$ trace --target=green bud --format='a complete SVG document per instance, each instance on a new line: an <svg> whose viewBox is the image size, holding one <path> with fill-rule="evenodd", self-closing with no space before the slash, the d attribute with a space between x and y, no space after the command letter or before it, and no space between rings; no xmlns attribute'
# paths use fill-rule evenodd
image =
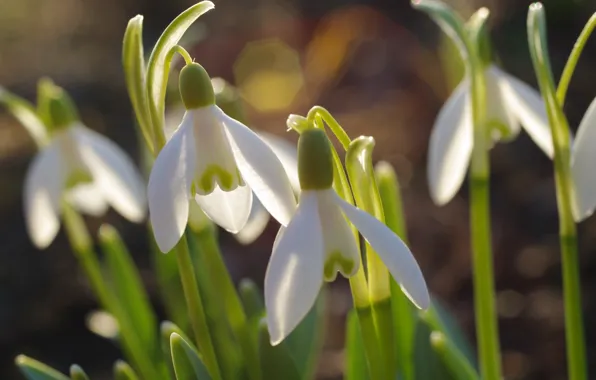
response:
<svg viewBox="0 0 596 380"><path fill-rule="evenodd" d="M298 171L300 184L302 190L320 190L329 189L333 183L333 173L334 169L332 151L328 137L322 129L310 129L303 132L300 136L298 143Z"/></svg>
<svg viewBox="0 0 596 380"><path fill-rule="evenodd" d="M182 100L187 110L200 108L216 104L215 103L215 97L212 84L209 76L205 69L198 63L192 63L187 65L181 70L179 78L179 87Z"/></svg>
<svg viewBox="0 0 596 380"><path fill-rule="evenodd" d="M48 108L49 120L52 129L59 130L69 126L79 118L74 103L68 93L58 86L53 86L52 90L50 91L47 105Z"/></svg>

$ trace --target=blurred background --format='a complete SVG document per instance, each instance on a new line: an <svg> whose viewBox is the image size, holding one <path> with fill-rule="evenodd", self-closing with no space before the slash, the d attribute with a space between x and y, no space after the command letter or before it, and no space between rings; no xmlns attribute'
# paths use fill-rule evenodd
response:
<svg viewBox="0 0 596 380"><path fill-rule="evenodd" d="M220 76L239 87L248 125L296 140L296 135L284 132L288 113L305 114L313 104L326 106L352 137L369 134L376 138L375 160L387 160L395 166L402 185L412 251L417 257L432 291L457 318L473 342L474 338L467 197L465 188L446 206L438 209L430 200L426 180L426 159L429 134L436 114L462 75L458 54L427 16L412 10L407 0L215 0L216 7L189 30L182 43L213 77ZM0 85L34 102L37 79L49 76L72 94L86 124L118 142L138 161L137 138L121 67L121 43L128 18L143 13L145 50L149 50L165 26L179 13L194 2L190 0L0 0ZM565 355L556 205L551 163L523 132L515 142L497 145L492 152L492 200L494 249L504 370L507 379L565 379ZM36 148L26 132L4 109L0 111L0 379L20 379L12 362L17 353L25 353L66 372L71 362L80 364L97 379L108 378L113 361L120 357L112 343L89 332L85 325L88 314L97 306L62 233L43 253L34 249L25 232L21 197L23 178ZM497 60L508 72L536 86L527 46L525 21L529 0L450 0L451 5L467 18L477 7L488 6L491 11L490 24ZM550 50L556 77L560 74L573 43L596 6L593 0L546 0ZM596 373L596 331L592 322L596 317L596 218L591 218L580 225L581 266L588 355L592 374ZM340 379L343 363L344 316L352 303L346 281L332 283L325 350L318 371L321 379ZM272 221L265 234L252 245L242 246L229 236L221 233L222 247L234 278L251 277L261 285L276 228ZM596 93L596 42L593 38L586 49L571 84L566 110L573 129ZM156 308L161 309L155 290L145 226L131 225L111 211L103 220L87 219L92 232L105 220L115 225L124 236L155 299Z"/></svg>

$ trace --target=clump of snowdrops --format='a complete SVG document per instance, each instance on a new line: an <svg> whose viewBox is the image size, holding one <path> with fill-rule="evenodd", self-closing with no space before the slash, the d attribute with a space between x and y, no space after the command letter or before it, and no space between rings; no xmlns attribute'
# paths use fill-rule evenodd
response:
<svg viewBox="0 0 596 380"><path fill-rule="evenodd" d="M205 0L184 11L166 28L146 60L142 38L143 16L131 18L125 33L122 56L127 88L148 162L142 172L119 146L84 125L69 94L49 79L39 81L37 106L1 89L0 100L28 131L39 149L28 171L24 186L24 208L29 236L39 249L48 247L62 227L102 309L97 318L112 321L116 329L106 336L121 346L124 359L114 364L114 379L226 379L313 379L324 337L325 284L336 280L338 273L349 280L354 304L346 322L345 379L501 379L501 364L496 314L490 226L489 187L489 150L496 142L512 140L523 129L554 162L559 211L569 379L587 379L578 267L576 223L590 216L596 206L596 185L591 168L596 157L590 142L596 138L596 105L591 104L573 140L562 106L575 65L596 22L596 16L589 21L574 47L556 90L550 67L543 6L538 3L529 6L527 35L540 93L494 65L486 23L490 10L481 8L466 22L440 1L416 0L411 5L429 15L457 45L466 69L464 78L439 113L430 139L428 177L432 200L439 206L451 201L469 172L471 231L477 338L477 356L447 312L429 294L422 272L409 249L397 177L389 163L372 164L373 136L350 137L326 109L315 105L305 116L289 115L287 132L299 134L297 148L284 139L245 126L234 87L218 78L214 78L178 44L188 27L215 5ZM110 207L135 224L149 220L156 275L169 320L158 321L129 252L115 228L105 224L97 231L89 231L81 215L100 216ZM281 225L273 245L262 291L247 278L236 287L224 263L217 239L219 227L248 245L262 233L271 216ZM73 363L68 376L23 354L15 359L22 373L31 380L89 379L83 368ZM165 109L165 91L176 54L185 60L177 78L184 113ZM335 150L329 138L338 140L342 150Z"/></svg>

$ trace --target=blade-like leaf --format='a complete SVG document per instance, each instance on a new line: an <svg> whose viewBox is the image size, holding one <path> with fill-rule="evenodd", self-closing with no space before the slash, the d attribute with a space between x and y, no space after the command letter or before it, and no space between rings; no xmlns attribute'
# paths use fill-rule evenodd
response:
<svg viewBox="0 0 596 380"><path fill-rule="evenodd" d="M242 279L239 285L239 295L243 304L244 310L246 311L247 319L251 319L256 317L261 318L265 310L263 298L261 293L259 289L253 280L246 278Z"/></svg>
<svg viewBox="0 0 596 380"><path fill-rule="evenodd" d="M204 13L214 8L214 4L209 1L203 1L190 7L173 20L164 31L158 40L149 59L147 70L147 86L149 105L154 126L154 130L158 129L163 131L164 102L167 80L169 72L169 64L166 60L166 57L171 48L176 45L189 27Z"/></svg>
<svg viewBox="0 0 596 380"><path fill-rule="evenodd" d="M21 372L27 379L32 380L69 380L69 378L61 373L43 363L28 357L24 355L19 355L15 360L15 362Z"/></svg>
<svg viewBox="0 0 596 380"><path fill-rule="evenodd" d="M170 340L171 336L175 333L181 336L185 341L190 341L186 334L175 324L169 321L165 321L161 323L160 331L161 339L161 345L163 356L165 357L168 367L170 371L170 375L174 378L175 374L172 358L172 354Z"/></svg>
<svg viewBox="0 0 596 380"><path fill-rule="evenodd" d="M173 333L170 338L170 342L172 355L172 359L177 380L210 380L211 378L197 351L188 341L184 339L177 333Z"/></svg>
<svg viewBox="0 0 596 380"><path fill-rule="evenodd" d="M0 101L15 118L23 125L38 147L39 148L45 146L48 142L49 139L46 127L43 122L37 114L34 106L28 101L13 94L1 87L0 88Z"/></svg>
<svg viewBox="0 0 596 380"><path fill-rule="evenodd" d="M362 338L361 331L356 310L352 310L348 313L347 320L346 343L346 357L345 380L366 380L370 379L364 349L364 344Z"/></svg>
<svg viewBox="0 0 596 380"><path fill-rule="evenodd" d="M470 364L466 358L462 356L460 352L444 334L437 331L433 331L430 336L432 347L442 360L444 365L450 370L453 377L459 380L479 380L479 376L475 369Z"/></svg>
<svg viewBox="0 0 596 380"><path fill-rule="evenodd" d="M89 378L83 369L83 368L78 365L74 364L70 366L70 376L72 380L89 380Z"/></svg>
<svg viewBox="0 0 596 380"><path fill-rule="evenodd" d="M425 322L419 319L416 326L414 342L413 357L415 372L415 379L418 380L436 379L447 380L454 380L456 379L447 368L439 356L432 347L430 340L431 329Z"/></svg>
<svg viewBox="0 0 596 380"><path fill-rule="evenodd" d="M114 365L114 370L113 368L114 376L114 380L140 380L130 365L124 361L118 360Z"/></svg>
<svg viewBox="0 0 596 380"><path fill-rule="evenodd" d="M280 379L289 380L300 380L301 376L288 348L285 341L275 346L271 346L269 333L265 319L262 319L259 326L259 352L261 369L262 369L263 380L276 380Z"/></svg>

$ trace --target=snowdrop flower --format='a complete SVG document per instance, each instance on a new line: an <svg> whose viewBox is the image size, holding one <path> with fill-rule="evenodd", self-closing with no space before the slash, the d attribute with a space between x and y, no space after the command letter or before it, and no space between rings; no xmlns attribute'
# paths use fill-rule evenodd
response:
<svg viewBox="0 0 596 380"><path fill-rule="evenodd" d="M439 112L431 134L428 161L428 178L431 195L434 202L439 205L447 204L459 189L465 177L471 156L473 141L473 129L469 79L465 78L457 87ZM486 70L487 110L488 126L494 139L513 138L520 132L520 124L535 142L549 157L553 156L553 146L544 103L539 93L531 87L493 65L489 65Z"/></svg>
<svg viewBox="0 0 596 380"><path fill-rule="evenodd" d="M595 147L596 139L596 99L594 99L582 119L578 128L575 140L572 144L571 151L571 172L574 188L574 206L573 211L575 222L580 222L593 214L596 207L596 184L594 172L594 166L596 162L596 151Z"/></svg>
<svg viewBox="0 0 596 380"><path fill-rule="evenodd" d="M66 94L61 89L56 88L56 97L50 100L50 113L54 132L50 142L35 157L26 175L24 187L24 205L27 230L35 246L42 249L50 245L57 234L60 225L61 203L64 199L81 212L96 216L104 214L110 205L123 216L132 222L141 222L145 216L146 205L145 184L130 158L114 143L105 137L87 128L77 119L74 107Z"/></svg>
<svg viewBox="0 0 596 380"><path fill-rule="evenodd" d="M330 144L323 130L311 129L301 133L298 145L298 168L301 190L298 208L286 228L281 227L273 246L273 250L265 278L265 299L267 314L267 322L272 345L276 345L291 333L312 307L324 281L333 281L339 271L345 278L356 274L360 264L359 249L352 233L348 220L355 226L378 254L411 301L420 308L427 308L430 302L427 288L419 266L407 246L384 224L369 214L351 205L339 197L332 187L333 177L333 166Z"/></svg>
<svg viewBox="0 0 596 380"><path fill-rule="evenodd" d="M214 92L207 72L196 62L182 68L180 75L180 91L186 112L179 126L173 133L155 161L149 180L148 193L150 216L157 244L163 253L172 249L182 236L189 217L189 198L193 197L207 216L215 223L234 234L245 226L251 210L253 191L268 212L283 225L287 225L296 206L295 198L283 167L273 151L258 135L241 123L226 115L215 103Z"/></svg>

